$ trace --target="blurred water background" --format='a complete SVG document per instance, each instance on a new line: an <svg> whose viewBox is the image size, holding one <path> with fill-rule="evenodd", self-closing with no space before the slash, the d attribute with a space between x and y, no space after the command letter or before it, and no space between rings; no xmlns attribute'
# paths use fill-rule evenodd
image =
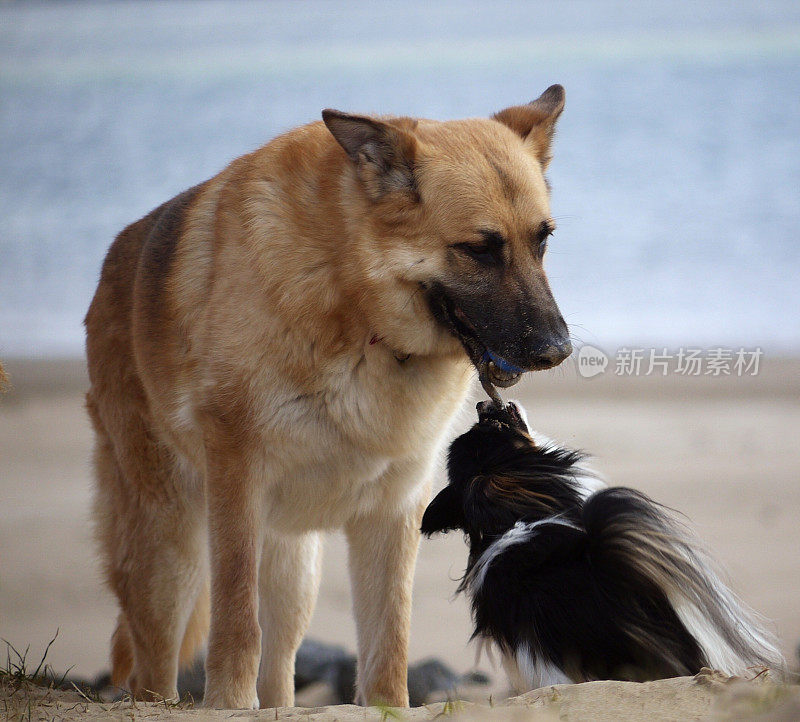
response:
<svg viewBox="0 0 800 722"><path fill-rule="evenodd" d="M475 3L452 0L389 2L183 2L15 2L0 4L0 356L80 355L83 345L82 319L94 289L105 250L120 229L176 193L218 172L227 162L289 128L318 118L322 108L449 118L483 115L533 98L554 81L567 87L567 108L561 120L552 169L553 213L559 224L547 261L555 295L577 338L608 348L624 344L762 346L769 355L800 352L800 3L793 1L668 3L663 0Z"/></svg>

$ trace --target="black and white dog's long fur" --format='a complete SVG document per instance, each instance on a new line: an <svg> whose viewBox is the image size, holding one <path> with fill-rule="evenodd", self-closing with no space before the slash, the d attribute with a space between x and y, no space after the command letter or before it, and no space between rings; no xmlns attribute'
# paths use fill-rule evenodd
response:
<svg viewBox="0 0 800 722"><path fill-rule="evenodd" d="M784 662L772 636L762 629L754 616L722 582L696 540L667 510L633 489L606 486L583 465L584 456L531 434L517 405L478 404L479 422L452 443L448 462L449 484L429 505L421 522L424 535L461 529L469 541L468 567L459 589L470 594L475 625L474 638L497 644L512 683L520 692L550 684L605 679L645 680L693 674L706 665L730 674L741 674L751 667L783 668Z"/></svg>

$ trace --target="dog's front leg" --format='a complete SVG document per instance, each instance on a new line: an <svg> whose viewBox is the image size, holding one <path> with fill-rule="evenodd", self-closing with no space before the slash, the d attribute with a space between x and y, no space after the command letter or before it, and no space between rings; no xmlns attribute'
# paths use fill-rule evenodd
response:
<svg viewBox="0 0 800 722"><path fill-rule="evenodd" d="M261 648L261 635L258 618L258 571L263 541L262 487L245 463L246 455L242 453L212 453L208 453L208 475L207 496L210 545L211 587L211 621L206 668L205 706L217 708L257 709L259 705L256 690Z"/></svg>
<svg viewBox="0 0 800 722"><path fill-rule="evenodd" d="M407 673L412 587L420 535L419 528L430 486L426 485L418 494L421 500L404 505L404 509L381 508L370 514L357 517L348 524L349 559L358 641L358 667L357 702L364 705L380 703L401 707L408 706Z"/></svg>
<svg viewBox="0 0 800 722"><path fill-rule="evenodd" d="M262 633L263 656L258 678L258 697L262 707L294 706L294 682L295 656L311 617L316 599L321 571L322 546L320 536L317 532L287 536L267 532L260 567L260 603L259 616Z"/></svg>

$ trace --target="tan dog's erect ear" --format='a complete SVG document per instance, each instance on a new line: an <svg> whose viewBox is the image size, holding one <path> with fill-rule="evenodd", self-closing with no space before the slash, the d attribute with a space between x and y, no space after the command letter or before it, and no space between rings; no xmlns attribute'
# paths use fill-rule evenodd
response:
<svg viewBox="0 0 800 722"><path fill-rule="evenodd" d="M556 122L564 107L565 101L565 91L561 85L552 85L538 98L527 105L510 107L495 114L494 119L504 124L524 138L526 144L531 148L545 170L551 159L550 148L555 129Z"/></svg>
<svg viewBox="0 0 800 722"><path fill-rule="evenodd" d="M416 181L414 175L414 163L416 152L416 141L412 135L396 125L367 117L347 114L335 110L327 109L322 112L322 118L329 130L356 166L360 178L372 198L376 199L388 192L403 191L416 195Z"/></svg>

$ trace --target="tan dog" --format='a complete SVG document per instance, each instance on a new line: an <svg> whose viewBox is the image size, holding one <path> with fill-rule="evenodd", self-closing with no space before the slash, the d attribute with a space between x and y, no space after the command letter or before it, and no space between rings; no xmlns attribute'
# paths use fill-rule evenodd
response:
<svg viewBox="0 0 800 722"><path fill-rule="evenodd" d="M361 703L408 704L406 678L411 592L421 514L429 498L432 465L473 376L468 356L490 382L510 386L523 370L553 367L571 352L566 327L550 294L541 263L551 224L544 176L554 124L563 107L563 88L555 85L534 102L485 119L445 122L399 118L376 119L325 111L324 120L289 132L127 227L112 244L86 322L91 387L86 400L96 431L96 520L108 580L122 607L112 645L113 679L141 696L175 697L178 663L190 662L208 630L206 705L239 708L292 705L294 656L314 607L320 572L320 530L343 528L347 532L359 652L358 693Z"/></svg>

